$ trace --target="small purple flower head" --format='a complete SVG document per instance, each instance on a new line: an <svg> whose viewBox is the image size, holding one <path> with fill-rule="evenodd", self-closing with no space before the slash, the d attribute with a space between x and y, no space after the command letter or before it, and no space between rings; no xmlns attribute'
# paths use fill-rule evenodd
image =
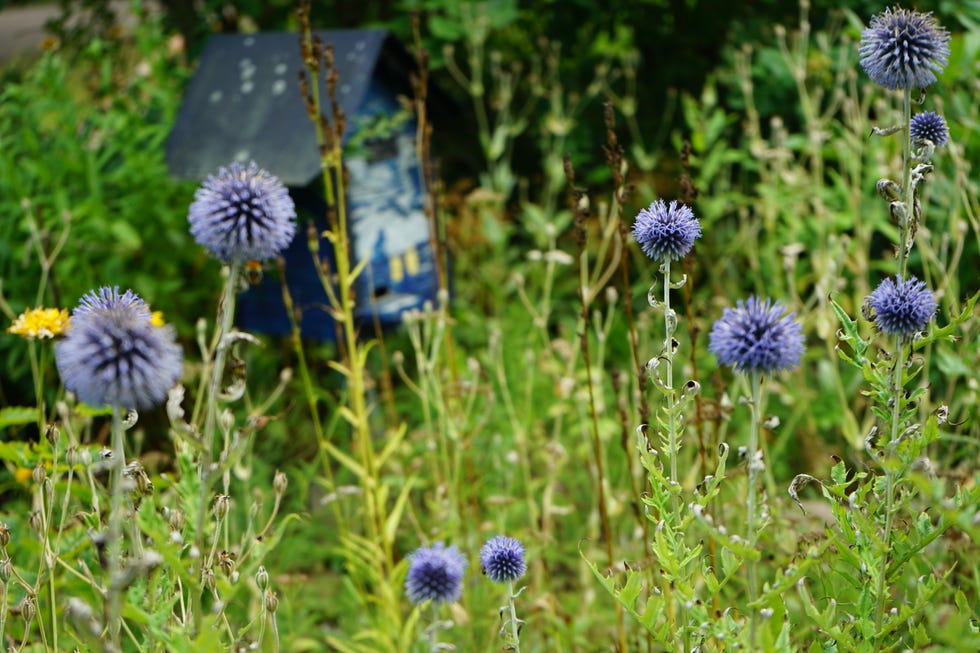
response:
<svg viewBox="0 0 980 653"><path fill-rule="evenodd" d="M924 330L935 314L937 306L935 298L924 282L912 277L905 282L898 275L894 279L886 278L865 300L873 310L875 323L880 331L887 334L909 337L919 331Z"/></svg>
<svg viewBox="0 0 980 653"><path fill-rule="evenodd" d="M493 582L504 583L518 580L526 573L525 548L521 542L511 537L500 535L492 538L483 545L480 552L481 567L484 574Z"/></svg>
<svg viewBox="0 0 980 653"><path fill-rule="evenodd" d="M949 132L947 124L944 118L940 115L934 112L927 112L919 113L912 117L910 124L910 137L913 142L930 140L936 147L943 147L949 142Z"/></svg>
<svg viewBox="0 0 980 653"><path fill-rule="evenodd" d="M695 240L702 235L700 225L691 208L672 200L669 205L662 199L653 203L646 209L642 209L637 216L633 226L632 233L646 255L655 261L662 262L681 259L692 249Z"/></svg>
<svg viewBox="0 0 980 653"><path fill-rule="evenodd" d="M289 245L295 232L295 207L287 189L280 180L252 162L246 167L236 162L212 175L198 188L188 214L191 233L199 244L209 249L217 258L226 263L237 261L263 260L276 256Z"/></svg>
<svg viewBox="0 0 980 653"><path fill-rule="evenodd" d="M176 335L172 326L154 326L150 309L141 298L130 290L119 295L118 288L104 287L85 295L73 313L70 327L65 338L56 345L56 364L67 390L74 392L80 401L93 406L109 405L120 408L149 408L164 402L169 390L179 379L182 373L182 349L175 341Z"/></svg>
<svg viewBox="0 0 980 653"><path fill-rule="evenodd" d="M744 302L739 300L735 309L725 308L722 317L715 322L710 334L709 349L723 365L732 365L736 371L744 373L753 372L767 373L794 368L798 365L804 351L804 340L801 326L793 313L785 315L783 305L768 299L761 301L754 295Z"/></svg>
<svg viewBox="0 0 980 653"><path fill-rule="evenodd" d="M876 83L890 89L924 88L937 80L936 73L942 71L948 61L950 35L931 14L899 8L887 9L883 12L874 16L869 25L863 32L859 47L860 63L871 79Z"/></svg>
<svg viewBox="0 0 980 653"><path fill-rule="evenodd" d="M411 556L405 584L406 593L410 601L417 604L427 600L450 603L458 600L462 591L462 582L467 562L455 546L445 547L441 541L432 546L417 549Z"/></svg>

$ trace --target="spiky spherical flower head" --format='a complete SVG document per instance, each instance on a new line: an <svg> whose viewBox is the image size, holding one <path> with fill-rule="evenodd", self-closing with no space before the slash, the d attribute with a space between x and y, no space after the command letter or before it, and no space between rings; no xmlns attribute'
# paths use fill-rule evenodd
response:
<svg viewBox="0 0 980 653"><path fill-rule="evenodd" d="M295 207L287 189L280 180L251 161L247 167L236 162L212 175L198 188L188 214L191 233L199 244L209 249L217 258L226 263L234 261L264 260L276 256L289 245L295 232Z"/></svg>
<svg viewBox="0 0 980 653"><path fill-rule="evenodd" d="M640 211L635 220L632 231L634 237L640 245L643 252L652 259L659 262L682 259L692 248L695 240L702 235L700 225L691 208L672 200L669 205L663 200L658 200Z"/></svg>
<svg viewBox="0 0 980 653"><path fill-rule="evenodd" d="M873 310L876 325L881 332L888 334L909 337L920 331L924 330L935 314L937 306L935 298L924 282L912 277L904 281L897 275L894 279L886 278L868 297L866 301Z"/></svg>
<svg viewBox="0 0 980 653"><path fill-rule="evenodd" d="M516 539L501 535L490 539L481 547L480 558L482 571L492 582L503 583L519 580L526 572L527 568L524 545Z"/></svg>
<svg viewBox="0 0 980 653"><path fill-rule="evenodd" d="M934 112L927 111L917 114L911 118L910 125L910 137L913 142L918 141L930 141L937 147L943 147L949 142L949 132L947 124L944 118L940 115Z"/></svg>
<svg viewBox="0 0 980 653"><path fill-rule="evenodd" d="M153 326L151 312L143 300L130 290L120 295L117 288L103 287L84 296L72 315L71 324L66 335L56 346L56 364L67 390L74 392L80 401L93 406L108 405L125 409L142 409L161 404L182 373L182 349L176 342L176 334L172 326Z"/></svg>
<svg viewBox="0 0 980 653"><path fill-rule="evenodd" d="M872 18L870 24L863 32L859 47L860 63L874 82L893 90L923 88L937 81L936 73L941 72L947 63L950 53L949 47L950 35L931 14L898 8L888 9Z"/></svg>
<svg viewBox="0 0 980 653"><path fill-rule="evenodd" d="M465 559L455 546L446 547L443 543L437 542L432 546L417 549L411 556L405 584L406 593L410 601L417 604L428 600L438 603L442 602L451 603L458 600L462 591L462 582L467 564Z"/></svg>
<svg viewBox="0 0 980 653"><path fill-rule="evenodd" d="M733 366L736 371L743 373L757 372L766 373L789 369L798 365L804 351L804 340L801 326L793 313L786 314L782 305L769 299L761 300L754 296L745 301L739 300L735 309L725 308L722 317L716 321L710 334L709 349L718 359L721 364Z"/></svg>

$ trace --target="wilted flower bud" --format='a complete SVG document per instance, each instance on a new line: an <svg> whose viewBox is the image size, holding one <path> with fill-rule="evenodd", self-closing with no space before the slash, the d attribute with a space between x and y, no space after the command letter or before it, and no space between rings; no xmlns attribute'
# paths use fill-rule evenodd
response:
<svg viewBox="0 0 980 653"><path fill-rule="evenodd" d="M219 554L218 559L218 566L225 575L225 576L230 578L235 569L235 559L234 554L226 550L222 550Z"/></svg>
<svg viewBox="0 0 980 653"><path fill-rule="evenodd" d="M267 611L273 614L277 611L279 603L276 593L270 590L266 590L264 597L264 604Z"/></svg>
<svg viewBox="0 0 980 653"><path fill-rule="evenodd" d="M167 516L170 528L173 531L180 532L184 526L185 520L184 512L180 509L172 509L168 511Z"/></svg>
<svg viewBox="0 0 980 653"><path fill-rule="evenodd" d="M202 570L202 583L206 589L214 591L215 587L215 575L212 567L207 567Z"/></svg>
<svg viewBox="0 0 980 653"><path fill-rule="evenodd" d="M5 549L10 539L10 532L9 528L6 523L0 522L0 549Z"/></svg>
<svg viewBox="0 0 980 653"><path fill-rule="evenodd" d="M288 486L288 479L286 475L280 471L278 469L274 475L273 486L277 495L281 495L284 494Z"/></svg>
<svg viewBox="0 0 980 653"><path fill-rule="evenodd" d="M897 183L884 177L877 182L876 187L879 194L882 198L890 202L900 200L901 198L901 188Z"/></svg>
<svg viewBox="0 0 980 653"><path fill-rule="evenodd" d="M29 525L36 533L41 534L43 530L43 518L41 512L37 510L31 512L29 519Z"/></svg>
<svg viewBox="0 0 980 653"><path fill-rule="evenodd" d="M218 520L223 520L229 511L230 503L230 495L221 494L216 497L213 508L214 514Z"/></svg>
<svg viewBox="0 0 980 653"><path fill-rule="evenodd" d="M43 484L47 477L45 468L43 464L39 462L36 465L32 473L32 478L34 482L39 485Z"/></svg>
<svg viewBox="0 0 980 653"><path fill-rule="evenodd" d="M34 599L30 596L26 596L20 607L20 612L25 622L32 622L36 614L36 605Z"/></svg>
<svg viewBox="0 0 980 653"><path fill-rule="evenodd" d="M47 424L45 431L45 438L53 448L56 448L58 443L60 439L60 429L56 425L52 424Z"/></svg>

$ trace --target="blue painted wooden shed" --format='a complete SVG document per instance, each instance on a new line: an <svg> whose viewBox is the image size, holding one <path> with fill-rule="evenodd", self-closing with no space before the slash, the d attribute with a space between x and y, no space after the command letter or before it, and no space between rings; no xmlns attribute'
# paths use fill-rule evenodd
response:
<svg viewBox="0 0 980 653"><path fill-rule="evenodd" d="M303 66L296 33L258 33L246 35L213 35L206 45L168 140L166 152L170 172L180 178L200 180L234 161L254 161L286 183L296 204L299 221L296 237L285 253L288 286L301 319L303 338L334 339L335 327L308 248L306 223L312 218L319 232L326 228L326 202L322 194L321 167L314 127L306 112L297 79ZM354 261L369 260L357 289L358 318L369 322L375 315L383 325L398 324L402 312L435 300L438 282L428 218L424 214L420 167L415 152L416 121L411 116L395 128L361 143L344 158L349 174L347 202ZM329 30L316 32L324 43L332 44L339 76L338 99L347 117L346 141L362 125L399 111L398 95L410 95L409 77L412 61L385 30ZM239 297L236 322L243 330L281 335L291 332L277 275L267 275ZM332 260L331 244L321 237L320 256Z"/></svg>

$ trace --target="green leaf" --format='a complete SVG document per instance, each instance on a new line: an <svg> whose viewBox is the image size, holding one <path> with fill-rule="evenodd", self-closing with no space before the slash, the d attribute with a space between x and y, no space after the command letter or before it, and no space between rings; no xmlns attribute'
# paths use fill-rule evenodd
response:
<svg viewBox="0 0 980 653"><path fill-rule="evenodd" d="M36 422L38 417L38 411L36 407L14 406L11 406L0 409L0 429L15 425L19 425L32 424Z"/></svg>

